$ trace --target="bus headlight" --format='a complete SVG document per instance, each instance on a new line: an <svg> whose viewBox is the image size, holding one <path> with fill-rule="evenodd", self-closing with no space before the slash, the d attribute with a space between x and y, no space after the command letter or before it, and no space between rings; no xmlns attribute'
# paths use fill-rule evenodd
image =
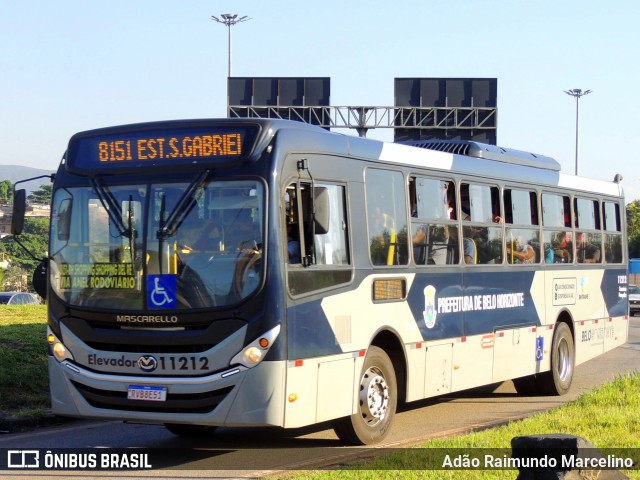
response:
<svg viewBox="0 0 640 480"><path fill-rule="evenodd" d="M56 358L60 361L64 360L67 354L67 351L65 346L60 342L56 342L53 346L53 353Z"/></svg>
<svg viewBox="0 0 640 480"><path fill-rule="evenodd" d="M60 362L61 362L67 359L73 360L73 356L67 349L63 343L49 330L47 337L47 341L50 347L50 350L53 356Z"/></svg>
<svg viewBox="0 0 640 480"><path fill-rule="evenodd" d="M249 368L256 366L264 358L279 334L280 330L280 325L278 325L261 336L249 344L240 352L231 359L230 365L239 364Z"/></svg>
<svg viewBox="0 0 640 480"><path fill-rule="evenodd" d="M263 355L262 351L258 348L252 346L243 351L243 355L244 359L249 363L257 364L261 359Z"/></svg>

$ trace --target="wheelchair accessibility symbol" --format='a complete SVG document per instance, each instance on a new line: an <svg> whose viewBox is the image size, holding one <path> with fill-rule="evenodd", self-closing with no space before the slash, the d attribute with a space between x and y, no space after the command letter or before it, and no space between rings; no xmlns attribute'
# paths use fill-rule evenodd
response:
<svg viewBox="0 0 640 480"><path fill-rule="evenodd" d="M540 361L543 359L544 355L544 337L537 337L536 340L536 346L535 359L536 361Z"/></svg>
<svg viewBox="0 0 640 480"><path fill-rule="evenodd" d="M149 308L176 308L176 275L148 275L147 280L147 298Z"/></svg>

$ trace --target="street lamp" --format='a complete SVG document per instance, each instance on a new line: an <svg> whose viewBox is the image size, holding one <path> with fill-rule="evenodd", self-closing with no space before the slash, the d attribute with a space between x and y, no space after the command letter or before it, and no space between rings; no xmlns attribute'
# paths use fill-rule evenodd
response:
<svg viewBox="0 0 640 480"><path fill-rule="evenodd" d="M249 16L244 16L240 17L236 14L221 14L219 18L215 16L212 16L211 19L228 27L228 77L231 77L232 73L232 40L231 27L238 23L250 20Z"/></svg>
<svg viewBox="0 0 640 480"><path fill-rule="evenodd" d="M592 92L589 90L573 89L571 90L566 90L565 93L576 98L576 118L575 125L576 123L575 134L575 175L578 175L578 143L579 121L579 98Z"/></svg>

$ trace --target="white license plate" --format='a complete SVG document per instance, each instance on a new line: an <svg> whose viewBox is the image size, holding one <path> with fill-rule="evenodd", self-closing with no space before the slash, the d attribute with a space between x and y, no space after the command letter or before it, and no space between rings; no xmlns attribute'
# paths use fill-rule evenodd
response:
<svg viewBox="0 0 640 480"><path fill-rule="evenodd" d="M166 387L154 386L144 386L132 385L128 387L128 393L127 398L131 400L163 401L166 401L167 390Z"/></svg>

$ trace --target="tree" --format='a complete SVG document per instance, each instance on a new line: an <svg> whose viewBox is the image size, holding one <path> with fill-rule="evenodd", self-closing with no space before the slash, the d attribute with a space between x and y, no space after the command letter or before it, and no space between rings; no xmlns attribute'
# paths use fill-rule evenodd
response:
<svg viewBox="0 0 640 480"><path fill-rule="evenodd" d="M29 277L31 276L24 270L16 266L11 266L5 271L3 282L3 286L5 291L28 291L28 287L31 282Z"/></svg>
<svg viewBox="0 0 640 480"><path fill-rule="evenodd" d="M31 203L44 204L49 204L51 200L52 192L52 185L42 184L38 189L33 191L27 198Z"/></svg>
<svg viewBox="0 0 640 480"><path fill-rule="evenodd" d="M629 258L640 258L640 200L636 200L636 201L629 203L626 208L627 220L627 229Z"/></svg>
<svg viewBox="0 0 640 480"><path fill-rule="evenodd" d="M15 275L11 275L12 281L20 275L27 273L29 280L29 288L31 288L31 275L39 264L41 259L46 257L48 245L48 219L44 218L26 218L23 233L19 236L19 240L37 259L32 258L15 240L13 236L4 237L0 242L0 252L5 252L11 257L11 268L5 272L4 282L7 283L9 270L15 270Z"/></svg>
<svg viewBox="0 0 640 480"><path fill-rule="evenodd" d="M13 183L9 180L2 180L0 183L0 204L11 204L13 200Z"/></svg>

